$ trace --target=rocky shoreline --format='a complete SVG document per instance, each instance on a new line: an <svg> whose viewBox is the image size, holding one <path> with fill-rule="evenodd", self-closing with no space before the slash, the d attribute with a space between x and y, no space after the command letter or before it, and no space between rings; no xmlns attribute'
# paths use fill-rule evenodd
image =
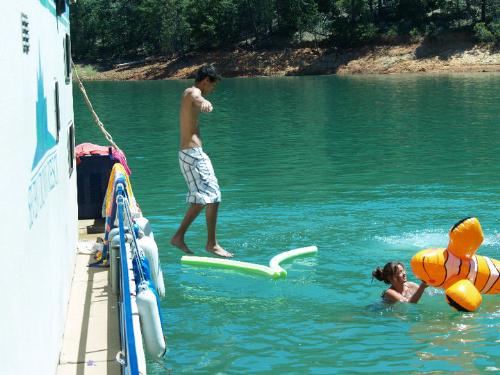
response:
<svg viewBox="0 0 500 375"><path fill-rule="evenodd" d="M342 75L355 74L431 73L463 73L500 72L500 48L492 46L475 44L467 40L454 39L452 40L368 47L342 51L325 48L316 48L308 47L253 51L239 49L223 52L194 53L173 57L156 57L134 62L119 64L105 69L89 70L82 64L76 65L81 78L85 80L155 80L192 78L196 70L205 63L214 63L224 77L282 76L336 74Z"/></svg>

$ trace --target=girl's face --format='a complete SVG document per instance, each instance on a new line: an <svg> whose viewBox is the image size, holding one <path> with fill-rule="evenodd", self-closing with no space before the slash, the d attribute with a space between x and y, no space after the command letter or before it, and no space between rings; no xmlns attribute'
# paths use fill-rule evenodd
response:
<svg viewBox="0 0 500 375"><path fill-rule="evenodd" d="M393 276L393 283L401 284L406 282L407 280L407 276L405 268L401 265L397 265L397 267Z"/></svg>

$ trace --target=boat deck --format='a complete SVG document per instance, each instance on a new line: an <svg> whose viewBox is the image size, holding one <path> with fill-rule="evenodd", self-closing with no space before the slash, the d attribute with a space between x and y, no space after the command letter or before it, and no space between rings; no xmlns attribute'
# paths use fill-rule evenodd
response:
<svg viewBox="0 0 500 375"><path fill-rule="evenodd" d="M117 302L117 298L111 291L111 286L108 281L108 274L109 268L95 268L86 266L95 261L89 250L93 243L95 243L98 236L103 236L104 228L96 234L88 234L99 225L92 220L79 220L79 240L71 289L63 342L56 374L60 375L77 374L102 374L117 375L121 374L121 367L115 359L120 349L120 344Z"/></svg>

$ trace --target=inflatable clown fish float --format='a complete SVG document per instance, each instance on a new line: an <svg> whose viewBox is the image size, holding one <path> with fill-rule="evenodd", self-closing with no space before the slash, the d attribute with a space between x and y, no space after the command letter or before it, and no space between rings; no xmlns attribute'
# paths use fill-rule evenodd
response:
<svg viewBox="0 0 500 375"><path fill-rule="evenodd" d="M481 305L482 299L481 294L500 294L500 261L488 257L475 254L483 241L483 234L478 218L468 217L455 224L449 232L449 242L447 248L431 248L419 251L411 260L411 265L414 275L433 287L444 288L447 302L453 307L461 311L474 311Z"/></svg>

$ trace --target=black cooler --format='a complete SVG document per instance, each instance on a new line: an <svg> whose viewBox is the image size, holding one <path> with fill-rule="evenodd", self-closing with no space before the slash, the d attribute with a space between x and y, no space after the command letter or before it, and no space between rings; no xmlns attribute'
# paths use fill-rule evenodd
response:
<svg viewBox="0 0 500 375"><path fill-rule="evenodd" d="M119 162L111 156L111 148L109 155L90 155L80 157L80 161L77 166L77 182L78 204L78 219L95 219L102 218L102 209L111 170L114 164Z"/></svg>

